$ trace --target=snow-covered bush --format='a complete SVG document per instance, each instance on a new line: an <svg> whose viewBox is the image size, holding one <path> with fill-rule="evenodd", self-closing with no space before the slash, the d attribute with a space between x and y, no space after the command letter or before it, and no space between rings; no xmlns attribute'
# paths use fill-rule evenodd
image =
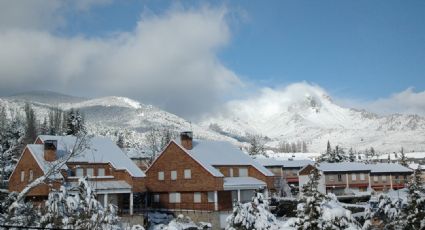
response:
<svg viewBox="0 0 425 230"><path fill-rule="evenodd" d="M163 223L161 224L153 225L148 229L151 230L192 230L205 229L205 227L210 228L211 228L211 224L202 222L197 224L192 221L190 217L181 214L177 216L177 218L171 220L168 224Z"/></svg>
<svg viewBox="0 0 425 230"><path fill-rule="evenodd" d="M0 210L0 223L5 225L20 226L39 226L40 213L38 209L34 208L31 202L15 202L19 194L15 192L11 192L2 203L1 201ZM13 210L8 208L13 205Z"/></svg>
<svg viewBox="0 0 425 230"><path fill-rule="evenodd" d="M405 210L406 218L405 220L406 222L404 226L405 229L410 229L414 230L425 229L425 188L424 190L421 174L421 168L419 167L415 170L411 179L408 184L408 188L407 203Z"/></svg>
<svg viewBox="0 0 425 230"><path fill-rule="evenodd" d="M116 207L110 204L104 208L95 198L94 192L88 183L86 178L80 178L79 181L78 191L76 196L70 195L68 189L62 186L59 191L51 192L46 202L40 222L41 227L56 228L83 229L120 229L119 222L116 212Z"/></svg>
<svg viewBox="0 0 425 230"><path fill-rule="evenodd" d="M268 229L278 229L275 216L269 212L268 207L267 201L263 199L263 194L257 191L252 200L253 201L244 204L238 203L234 206L233 212L227 219L228 226L225 228L230 230L237 229L255 229L259 230Z"/></svg>
<svg viewBox="0 0 425 230"><path fill-rule="evenodd" d="M401 217L403 213L402 211L403 205L403 200L399 197L393 197L388 194L381 194L379 197L375 207L370 207L366 211L366 220L363 226L363 229L368 229L372 228L372 223L373 225L374 220L377 220L379 225L386 229L395 229L400 223Z"/></svg>

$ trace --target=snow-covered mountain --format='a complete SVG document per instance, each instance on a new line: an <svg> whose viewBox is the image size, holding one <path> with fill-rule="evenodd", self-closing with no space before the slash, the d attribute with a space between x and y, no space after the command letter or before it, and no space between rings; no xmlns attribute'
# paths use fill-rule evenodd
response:
<svg viewBox="0 0 425 230"><path fill-rule="evenodd" d="M344 108L334 103L324 90L317 86L300 83L291 85L281 90L265 89L256 97L245 100L232 101L228 103L223 111L205 118L200 124L204 127L210 127L222 133L234 136L243 136L247 133L255 133L272 138L270 145L277 146L280 141L294 142L299 141L307 141L310 151L323 151L328 140L333 144L337 144L347 147L352 147L359 150L371 147L381 151L396 151L402 147L412 151L420 151L425 149L425 118L415 115L405 115L397 114L385 116L380 116L366 111Z"/></svg>
<svg viewBox="0 0 425 230"><path fill-rule="evenodd" d="M115 97L115 96L90 99L68 100L75 97L64 97L63 103L56 93L51 93L51 101L48 96L50 92L37 92L33 97L30 92L23 95L17 95L12 97L0 98L0 106L4 106L13 110L23 111L25 102L31 103L40 122L48 115L49 108L56 107L66 110L73 108L78 109L84 114L89 132L107 136L114 138L118 132L126 132L131 140L127 140L133 143L140 143L143 145L145 141L144 134L152 128L157 128L166 127L177 132L184 130L193 130L196 137L201 139L226 140L236 144L238 142L232 138L225 136L213 131L192 123L182 118L151 105L146 105L131 99L123 97ZM42 100L38 99L40 94L43 95Z"/></svg>
<svg viewBox="0 0 425 230"><path fill-rule="evenodd" d="M334 145L340 145L360 150L371 147L382 152L394 152L403 147L408 151L425 151L425 118L417 115L404 115L398 114L383 116L361 110L345 108L334 103L324 90L317 86L304 84L294 84L282 90L265 89L256 97L245 100L231 101L220 112L207 116L198 123L192 123L176 115L167 112L151 105L147 105L125 97L106 97L91 99L78 98L49 92L28 93L11 97L0 98L0 105L16 109L23 109L25 100L31 102L39 118L47 116L48 108L57 106L65 110L72 108L81 110L85 115L89 130L93 133L114 137L118 131L130 133L131 142L144 143L144 133L153 128L168 127L176 131L193 130L196 137L201 139L224 140L241 145L248 134L256 133L268 137L268 146L277 147L281 141L292 142L303 141L307 143L309 152L323 152L328 140Z"/></svg>

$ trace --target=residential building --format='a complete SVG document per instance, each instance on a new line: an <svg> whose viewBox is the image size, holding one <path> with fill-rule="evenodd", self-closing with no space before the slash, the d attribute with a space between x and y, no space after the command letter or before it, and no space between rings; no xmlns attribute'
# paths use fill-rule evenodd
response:
<svg viewBox="0 0 425 230"><path fill-rule="evenodd" d="M48 184L42 184L34 188L28 194L26 198L35 201L42 201L47 199L49 192L53 189L57 189L62 185L72 187L76 187L79 177L87 177L93 188L98 200L105 204L112 203L118 206L120 212L133 214L134 206L134 195L141 196L145 190L144 181L145 175L121 150L117 145L108 138L100 137L93 137L87 141L86 146L77 154L68 160L59 173L49 176L50 180ZM40 135L36 140L34 144L27 145L9 179L9 190L20 192L30 183L39 177L45 175L51 168L55 164L72 151L78 138L71 136L60 136ZM136 205L142 205L138 201Z"/></svg>
<svg viewBox="0 0 425 230"><path fill-rule="evenodd" d="M333 192L337 195L358 195L363 193L361 192L372 191L378 192L383 190L404 188L410 175L412 174L412 170L395 163L379 163L369 164L354 162L343 162L339 163L321 163L318 165L321 175L321 180L319 183L319 190L325 193ZM308 176L313 168L313 165L308 165L299 171L300 189L308 180Z"/></svg>
<svg viewBox="0 0 425 230"><path fill-rule="evenodd" d="M155 160L146 172L146 186L150 194L150 206L154 208L168 209L203 210L216 211L231 210L234 201L239 201L243 202L250 201L255 189L265 188L274 189L274 174L257 162L252 159L238 148L230 143L221 141L193 140L192 132L183 132L180 136L180 140L170 142L163 151Z"/></svg>

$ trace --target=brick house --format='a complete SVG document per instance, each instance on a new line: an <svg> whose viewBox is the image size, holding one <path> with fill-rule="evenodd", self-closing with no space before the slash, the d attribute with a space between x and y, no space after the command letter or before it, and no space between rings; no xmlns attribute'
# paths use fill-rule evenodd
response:
<svg viewBox="0 0 425 230"><path fill-rule="evenodd" d="M361 194L361 192L372 191L381 191L389 189L397 189L404 188L409 176L412 174L413 170L396 163L379 163L369 164L354 162L343 162L339 163L323 163L319 164L319 170L322 176L321 180L319 183L319 190L327 193L331 192L337 195L352 195ZM299 171L300 189L308 180L308 176L312 169L313 165L308 165Z"/></svg>
<svg viewBox="0 0 425 230"><path fill-rule="evenodd" d="M274 176L271 172L230 143L219 141L192 140L192 132L183 132L180 136L180 140L170 142L163 151L155 160L146 172L146 186L149 193L151 208L171 209L202 210L216 211L231 210L234 200L238 200L242 202L250 200L255 189L264 188L273 188Z"/></svg>
<svg viewBox="0 0 425 230"><path fill-rule="evenodd" d="M71 158L64 166L60 173L51 176L49 184L43 184L36 187L29 192L27 199L41 202L46 199L51 189L57 189L62 185L71 187L76 186L79 178L86 175L94 190L98 200L104 204L109 203L113 203L118 206L120 211L133 214L134 206L134 196L140 197L145 190L144 183L145 174L109 139L102 137L93 137L88 142L88 148L84 149L81 153ZM39 135L34 144L28 144L25 148L16 166L9 179L9 191L15 191L20 192L31 182L39 177L44 175L58 159L70 152L76 141L76 137L72 136L61 136Z"/></svg>

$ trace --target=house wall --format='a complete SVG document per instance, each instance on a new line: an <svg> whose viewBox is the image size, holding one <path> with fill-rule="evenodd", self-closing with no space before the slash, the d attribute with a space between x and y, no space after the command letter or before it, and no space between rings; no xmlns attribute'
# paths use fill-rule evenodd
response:
<svg viewBox="0 0 425 230"><path fill-rule="evenodd" d="M179 192L208 191L223 190L223 177L215 177L206 170L196 161L186 153L176 144L172 142L156 160L150 168L146 172L146 186L149 191L154 192ZM191 169L191 179L184 179L184 169ZM171 171L177 170L177 180L171 180ZM164 180L158 180L158 172L164 172Z"/></svg>
<svg viewBox="0 0 425 230"><path fill-rule="evenodd" d="M44 173L36 161L36 160L30 152L28 148L25 148L21 157L15 169L12 173L9 179L9 191L14 191L19 192L23 190L31 181L29 181L30 176L30 170L34 171L33 172L33 181L44 174ZM29 192L27 196L47 196L50 190L49 185L43 184L36 187ZM21 182L21 173L23 170L25 173L25 177L23 182ZM59 188L60 184L56 182L52 184L54 188Z"/></svg>
<svg viewBox="0 0 425 230"><path fill-rule="evenodd" d="M159 193L151 193L151 205L149 205L153 208L164 209L172 209L181 210L179 209L188 210L208 210L213 211L215 207L215 206L214 202L208 202L208 193L206 192L200 192L201 194L201 202L199 203L194 203L194 192L181 192L180 194L181 198L181 202L179 203L170 203L169 200L169 193L167 192L161 192ZM159 195L159 202L154 202L154 197L155 195Z"/></svg>

